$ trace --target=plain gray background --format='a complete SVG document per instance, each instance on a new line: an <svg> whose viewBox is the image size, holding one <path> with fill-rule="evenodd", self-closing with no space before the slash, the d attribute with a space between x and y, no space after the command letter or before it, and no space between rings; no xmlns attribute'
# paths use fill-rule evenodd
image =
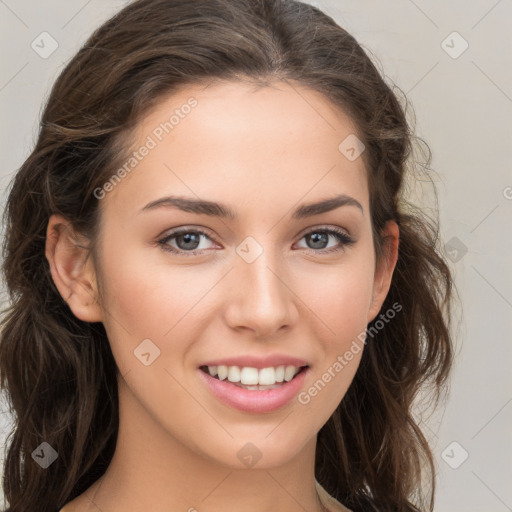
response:
<svg viewBox="0 0 512 512"><path fill-rule="evenodd" d="M431 166L438 191L442 241L454 272L462 304L463 321L457 333L457 361L451 381L451 391L445 407L422 424L435 452L438 468L437 512L512 512L511 468L512 464L512 386L511 381L512 265L512 179L510 151L512 138L512 64L509 53L512 46L512 4L511 0L437 1L319 0L313 3L329 14L355 37L381 63L387 80L394 82L405 92L416 113L416 133L428 143L434 155ZM65 1L0 0L0 14L2 63L0 86L2 164L0 170L1 201L3 205L9 180L33 147L42 105L51 85L64 65L95 28L126 3L120 0L69 0ZM30 46L44 38L47 52L52 41L42 32L47 32L59 45L51 55L40 55ZM9 415L4 411L0 426L2 447L9 428Z"/></svg>

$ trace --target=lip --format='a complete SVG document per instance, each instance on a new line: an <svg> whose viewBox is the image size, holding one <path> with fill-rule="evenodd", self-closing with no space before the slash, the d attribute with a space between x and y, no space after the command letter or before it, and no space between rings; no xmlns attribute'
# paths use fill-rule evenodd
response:
<svg viewBox="0 0 512 512"><path fill-rule="evenodd" d="M281 408L288 403L296 396L303 385L306 376L310 370L310 366L298 373L292 380L283 384L278 388L259 391L257 390L247 390L239 387L227 381L221 381L198 369L198 373L214 396L224 403L241 411L252 413L269 413Z"/></svg>
<svg viewBox="0 0 512 512"><path fill-rule="evenodd" d="M270 367L275 367L283 365L292 365L297 367L308 366L312 366L308 362L302 359L282 354L274 354L263 357L251 356L249 355L220 359L204 362L199 366L216 366L223 365L228 366L251 367L259 369Z"/></svg>

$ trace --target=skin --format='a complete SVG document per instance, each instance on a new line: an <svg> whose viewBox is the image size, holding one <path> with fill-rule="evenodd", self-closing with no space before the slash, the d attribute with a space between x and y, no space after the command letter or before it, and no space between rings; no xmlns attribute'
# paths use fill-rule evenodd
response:
<svg viewBox="0 0 512 512"><path fill-rule="evenodd" d="M302 388L307 391L344 352L379 312L390 285L398 251L398 226L390 221L385 228L387 257L376 265L372 236L366 172L362 157L350 162L337 148L341 141L357 130L351 119L318 93L301 86L278 82L259 88L243 83L220 82L206 87L194 86L166 98L139 123L134 148L140 147L155 128L193 95L199 104L100 202L102 210L97 267L80 247L67 220L54 214L49 221L46 252L55 284L75 315L85 322L103 322L119 369L120 430L115 455L104 477L66 507L66 511L192 511L322 511L315 489L314 464L317 431L325 424L347 391L359 364L362 350L306 405L294 400L275 412L260 414L242 412L218 401L198 378L197 367L206 360L238 354L264 355L277 352L302 357L310 363L311 370ZM170 194L221 202L236 212L239 220L224 219L163 207L141 212L145 204ZM179 226L206 231L209 237L200 237L201 255L189 256L167 252L155 242ZM292 219L291 213L298 205L327 199L343 193L357 200L364 210L348 205L304 219ZM304 234L332 227L341 228L356 241L344 247L331 234L322 246ZM147 367L133 355L137 346L148 337L160 349L160 356ZM253 263L247 263L235 250L250 235L264 250ZM250 441L262 455L256 466L248 468L237 457L238 451ZM167 245L190 252L185 242L176 238ZM341 250L325 254L326 249L339 246Z"/></svg>

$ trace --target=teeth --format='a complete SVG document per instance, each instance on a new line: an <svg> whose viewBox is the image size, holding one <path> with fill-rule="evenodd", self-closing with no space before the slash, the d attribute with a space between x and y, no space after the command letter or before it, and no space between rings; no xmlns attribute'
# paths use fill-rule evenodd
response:
<svg viewBox="0 0 512 512"><path fill-rule="evenodd" d="M256 368L248 367L243 367L240 373L240 377L238 381L245 385L257 385L259 382L259 373Z"/></svg>
<svg viewBox="0 0 512 512"><path fill-rule="evenodd" d="M233 383L239 383L250 386L263 385L273 385L284 381L289 382L301 369L293 365L263 368L259 370L257 368L219 365L220 366L208 366L208 373L213 377L218 376L219 380L227 380Z"/></svg>
<svg viewBox="0 0 512 512"><path fill-rule="evenodd" d="M297 368L293 366L287 366L285 369L284 376L284 380L289 381L298 373L299 369L295 369Z"/></svg>
<svg viewBox="0 0 512 512"><path fill-rule="evenodd" d="M280 366L276 368L275 373L275 381L278 382L283 382L285 373L285 368L284 366Z"/></svg>
<svg viewBox="0 0 512 512"><path fill-rule="evenodd" d="M228 379L229 381L234 383L242 381L241 380L241 375L240 368L236 366L232 366L228 367Z"/></svg>
<svg viewBox="0 0 512 512"><path fill-rule="evenodd" d="M217 367L218 377L221 380L225 380L228 375L228 367L223 365L220 365Z"/></svg>
<svg viewBox="0 0 512 512"><path fill-rule="evenodd" d="M261 385L270 385L275 384L276 381L275 376L275 369L271 367L269 368L264 368L259 371L259 374L257 371L256 373L258 376L258 384Z"/></svg>

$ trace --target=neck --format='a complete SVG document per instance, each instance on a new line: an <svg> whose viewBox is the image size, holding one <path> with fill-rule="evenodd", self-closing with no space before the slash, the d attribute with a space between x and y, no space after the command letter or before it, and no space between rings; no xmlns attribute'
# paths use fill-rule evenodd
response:
<svg viewBox="0 0 512 512"><path fill-rule="evenodd" d="M294 512L300 509L316 512L326 512L318 496L314 473L316 436L307 442L301 450L291 459L278 466L265 467L263 458L254 467L240 469L239 460L230 465L221 463L201 453L196 452L162 427L123 384L121 379L119 390L120 415L119 430L115 454L104 476L87 493L89 499L104 512L133 512L143 510L155 512L167 512L171 510L181 510L190 512L216 510L227 512L257 512L279 510L283 512ZM233 439L234 446L240 443Z"/></svg>

